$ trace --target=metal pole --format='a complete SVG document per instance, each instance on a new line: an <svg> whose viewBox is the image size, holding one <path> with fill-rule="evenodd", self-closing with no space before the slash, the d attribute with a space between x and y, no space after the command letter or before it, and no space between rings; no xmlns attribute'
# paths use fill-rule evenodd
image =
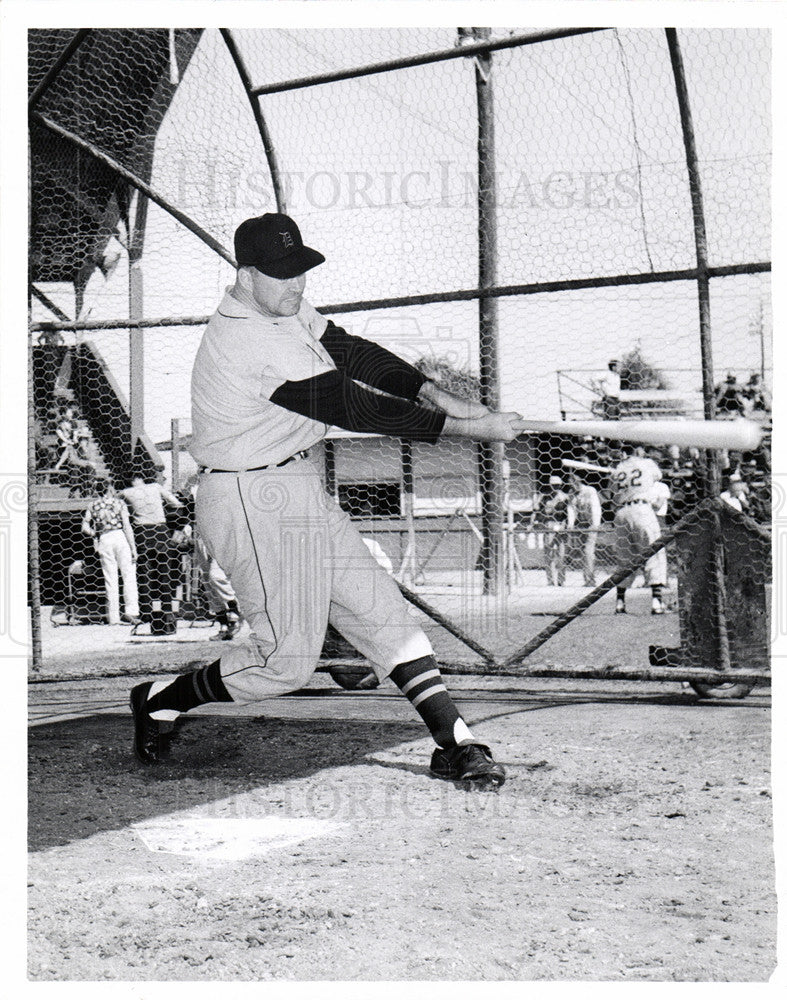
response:
<svg viewBox="0 0 787 1000"><path fill-rule="evenodd" d="M131 327L129 331L130 344L129 351L129 388L130 428L131 432L129 460L133 465L139 440L143 437L145 424L145 333L140 327ZM141 261L148 202L143 194L139 192L135 219L129 245L128 305L129 319L140 320L144 313L144 297L143 274Z"/></svg>
<svg viewBox="0 0 787 1000"><path fill-rule="evenodd" d="M65 65L91 32L91 29L79 29L73 36L57 59L52 65L35 89L28 100L28 112L36 107L40 100L58 76Z"/></svg>
<svg viewBox="0 0 787 1000"><path fill-rule="evenodd" d="M461 58L479 53L485 53L606 30L611 29L602 27L555 29L469 44L460 51L455 47L357 67L283 81L254 88L251 93L256 96L294 90L326 83L338 82L370 75L409 68Z"/></svg>
<svg viewBox="0 0 787 1000"><path fill-rule="evenodd" d="M479 350L481 402L492 410L499 410L500 403L497 299L483 294L484 290L495 286L497 271L497 241L494 106L491 53L486 51L475 55L476 102L477 106L479 287L482 292L479 302ZM484 577L484 593L497 594L505 591L504 528L504 492L503 473L504 447L502 443L482 443L477 446L482 508L481 514L483 538L481 550L481 565ZM458 29L460 41L470 37L484 42L491 37L491 28Z"/></svg>
<svg viewBox="0 0 787 1000"><path fill-rule="evenodd" d="M503 297L608 287L628 286L676 281L696 280L698 272L696 268L681 270L632 274L525 284L498 286L487 289L461 289L453 291L321 305L317 311L326 315L348 312L360 312L386 308L459 301L470 301L483 297ZM128 329L128 319L117 320L53 321L41 321L31 324L31 330L44 332L57 331ZM771 269L771 262L754 262L745 264L707 268L709 277L722 277L735 275L769 273ZM140 320L135 325L143 328L173 326L199 326L207 324L210 315L197 316L163 317Z"/></svg>
<svg viewBox="0 0 787 1000"><path fill-rule="evenodd" d="M335 499L338 499L337 485L335 463L335 440L326 438L324 441L324 456L325 484L326 492Z"/></svg>
<svg viewBox="0 0 787 1000"><path fill-rule="evenodd" d="M253 93L251 79L246 66L230 29L221 28L220 31L235 66L248 99L263 147L271 176L271 180L278 212L286 214L287 208L286 201L281 182L275 149L266 123L262 113L259 97Z"/></svg>
<svg viewBox="0 0 787 1000"><path fill-rule="evenodd" d="M77 135L38 112L32 112L29 117L33 121L89 153L116 173L138 191L145 195L199 238L220 256L235 267L234 256L208 233L188 216L173 205L162 195L135 174L124 167L116 160L93 143Z"/></svg>
<svg viewBox="0 0 787 1000"><path fill-rule="evenodd" d="M180 420L177 418L171 418L171 488L173 493L177 492L180 486L180 450L181 444L180 429Z"/></svg>
<svg viewBox="0 0 787 1000"><path fill-rule="evenodd" d="M38 526L38 492L36 477L34 370L33 337L28 333L28 379L27 410L28 434L27 465L28 493L27 522L27 545L31 622L31 665L34 672L39 671L43 665L42 644L40 577L40 556ZM28 232L32 234L32 158L28 134ZM28 320L32 313L32 299L29 291L33 289L32 251L28 256Z"/></svg>
<svg viewBox="0 0 787 1000"><path fill-rule="evenodd" d="M38 526L38 487L36 481L35 425L33 347L32 336L28 337L28 498L27 521L29 578L31 611L31 662L33 671L40 671L43 662L42 647L40 572L40 556Z"/></svg>
<svg viewBox="0 0 787 1000"><path fill-rule="evenodd" d="M674 77L686 157L692 208L698 274L697 278L704 414L706 419L713 419L715 415L714 370L713 363L707 237L701 180L689 95L682 56L676 28L666 28L666 36ZM714 534L713 559L715 622L718 653L722 670L730 669L730 651L726 617L726 586L724 567L723 538L718 522ZM721 491L721 473L717 453L708 453L705 482L706 495L716 497Z"/></svg>
<svg viewBox="0 0 787 1000"><path fill-rule="evenodd" d="M697 265L697 276L704 413L706 419L713 419L715 412L714 375L712 349L707 238L701 181L692 116L684 67L676 29L666 28L666 35L674 77L686 158L692 209ZM710 484L714 495L718 493L718 470L714 461L712 467Z"/></svg>
<svg viewBox="0 0 787 1000"><path fill-rule="evenodd" d="M407 539L405 553L399 573L406 579L416 583L417 551L417 543L414 519L414 482L412 444L409 440L401 440L401 462L402 476L401 483L402 505L406 521Z"/></svg>

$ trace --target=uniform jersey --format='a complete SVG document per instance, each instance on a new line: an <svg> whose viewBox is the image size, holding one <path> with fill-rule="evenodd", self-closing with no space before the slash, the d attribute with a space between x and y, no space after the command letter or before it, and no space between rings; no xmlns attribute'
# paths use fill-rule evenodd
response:
<svg viewBox="0 0 787 1000"><path fill-rule="evenodd" d="M671 492L668 485L664 482L660 480L653 484L650 500L656 514L660 517L665 517L667 513L669 501L671 497Z"/></svg>
<svg viewBox="0 0 787 1000"><path fill-rule="evenodd" d="M596 527L600 525L602 517L601 503L596 489L590 485L582 484L574 495L574 502L577 523L581 526L591 526Z"/></svg>
<svg viewBox="0 0 787 1000"><path fill-rule="evenodd" d="M319 342L328 322L304 299L297 314L290 317L266 317L237 300L228 291L207 326L196 356L192 376L192 434L190 452L201 466L231 469L246 469L275 464L311 447L325 436L328 426L271 403L270 396L287 380L304 380L335 368L332 359Z"/></svg>
<svg viewBox="0 0 787 1000"><path fill-rule="evenodd" d="M644 501L649 503L652 497L653 485L662 478L661 471L656 463L648 458L632 456L619 464L610 474L609 480L614 504L618 508L635 501Z"/></svg>
<svg viewBox="0 0 787 1000"><path fill-rule="evenodd" d="M379 433L435 443L444 427L445 412L419 405L416 398L427 377L380 345L350 335L323 317L304 299L296 316L278 318L265 316L228 293L206 328L192 372L192 455L202 467L239 471L276 465L322 440L331 424L353 431Z"/></svg>

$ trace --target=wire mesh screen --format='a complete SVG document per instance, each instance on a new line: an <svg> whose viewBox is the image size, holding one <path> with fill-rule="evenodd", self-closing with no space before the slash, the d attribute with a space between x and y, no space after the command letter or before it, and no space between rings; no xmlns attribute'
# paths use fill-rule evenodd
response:
<svg viewBox="0 0 787 1000"><path fill-rule="evenodd" d="M401 583L443 662L483 666L537 659L572 666L609 664L747 667L745 647L763 649L768 626L757 612L757 637L731 606L763 607L771 568L761 532L770 519L768 440L772 378L769 242L770 117L768 32L754 30L679 30L676 35L691 122L680 102L680 75L665 30L606 29L465 55L461 48L489 35L438 29L114 30L30 32L32 191L31 272L38 543L42 668L133 666L147 639L194 657L207 637L245 635L231 587L194 532L189 378L205 322L232 278L232 235L243 218L278 209L290 213L328 262L309 274L306 297L348 332L383 344L449 390L534 420L631 422L746 416L765 428L765 445L751 452L711 452L665 444L631 449L608 433L531 432L503 447L447 438L432 446L333 429L314 453L330 496L351 514L381 566ZM283 82L394 59L403 64L385 71L277 88ZM153 496L158 531L147 530L130 490L134 474ZM695 145L699 181L692 193L687 133ZM417 66L410 57L439 50L445 57ZM684 654L688 634L703 655L689 663ZM493 29L492 42L516 35L515 29ZM696 622L705 616L708 635L697 641ZM132 637L117 622L141 620ZM332 653L351 654L334 635Z"/></svg>

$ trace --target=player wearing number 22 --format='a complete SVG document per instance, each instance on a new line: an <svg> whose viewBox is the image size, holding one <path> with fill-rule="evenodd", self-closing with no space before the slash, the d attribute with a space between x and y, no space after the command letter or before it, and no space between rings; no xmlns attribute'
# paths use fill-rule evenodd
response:
<svg viewBox="0 0 787 1000"><path fill-rule="evenodd" d="M662 477L661 471L655 461L635 452L622 461L609 476L615 507L615 537L617 561L621 567L630 564L662 534L653 505L653 487ZM667 563L665 550L661 549L647 560L644 567L645 582L651 587L652 595L651 614L664 613L663 590L667 580ZM632 581L630 577L617 586L616 614L626 613L625 597L627 585Z"/></svg>
<svg viewBox="0 0 787 1000"><path fill-rule="evenodd" d="M414 621L396 583L375 561L348 515L324 491L320 471L308 454L332 426L432 443L448 435L480 441L513 441L519 414L497 412L444 391L402 359L372 342L353 336L320 315L304 298L305 273L326 259L303 243L297 224L286 215L271 213L244 221L235 232L237 275L207 326L195 360L192 379L192 454L201 467L195 523L210 552L228 575L242 614L251 627L250 640L229 646L218 661L172 680L139 685L131 692L136 754L144 763L153 764L167 751L167 729L179 714L209 701L252 702L303 687L313 675L329 622L368 659L380 680L389 677L416 708L437 744L431 759L431 772L443 778L500 785L506 774L460 716L445 686L427 636Z"/></svg>

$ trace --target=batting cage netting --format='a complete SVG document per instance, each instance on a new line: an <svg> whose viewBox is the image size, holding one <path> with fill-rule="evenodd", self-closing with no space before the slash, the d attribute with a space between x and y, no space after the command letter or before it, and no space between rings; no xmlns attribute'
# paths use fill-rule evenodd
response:
<svg viewBox="0 0 787 1000"><path fill-rule="evenodd" d="M205 324L233 277L232 234L242 219L271 211L288 212L328 262L308 274L307 298L339 326L395 351L444 387L547 425L502 446L446 438L433 445L333 430L311 456L324 472L326 490L354 517L375 557L398 582L447 670L689 680L702 694L740 695L767 678L769 664L771 348L769 32L757 29L341 29L329 30L33 30L29 32L31 190L30 327L30 598L34 677L153 671L216 654L209 641L241 641L247 628L227 581L192 527L196 465L189 453L191 367ZM657 425L700 419L758 424L763 440L750 451L675 444ZM347 643L330 630L322 654L343 684L366 675ZM655 427L650 440L629 442L626 428ZM155 494L153 520L139 514Z"/></svg>

